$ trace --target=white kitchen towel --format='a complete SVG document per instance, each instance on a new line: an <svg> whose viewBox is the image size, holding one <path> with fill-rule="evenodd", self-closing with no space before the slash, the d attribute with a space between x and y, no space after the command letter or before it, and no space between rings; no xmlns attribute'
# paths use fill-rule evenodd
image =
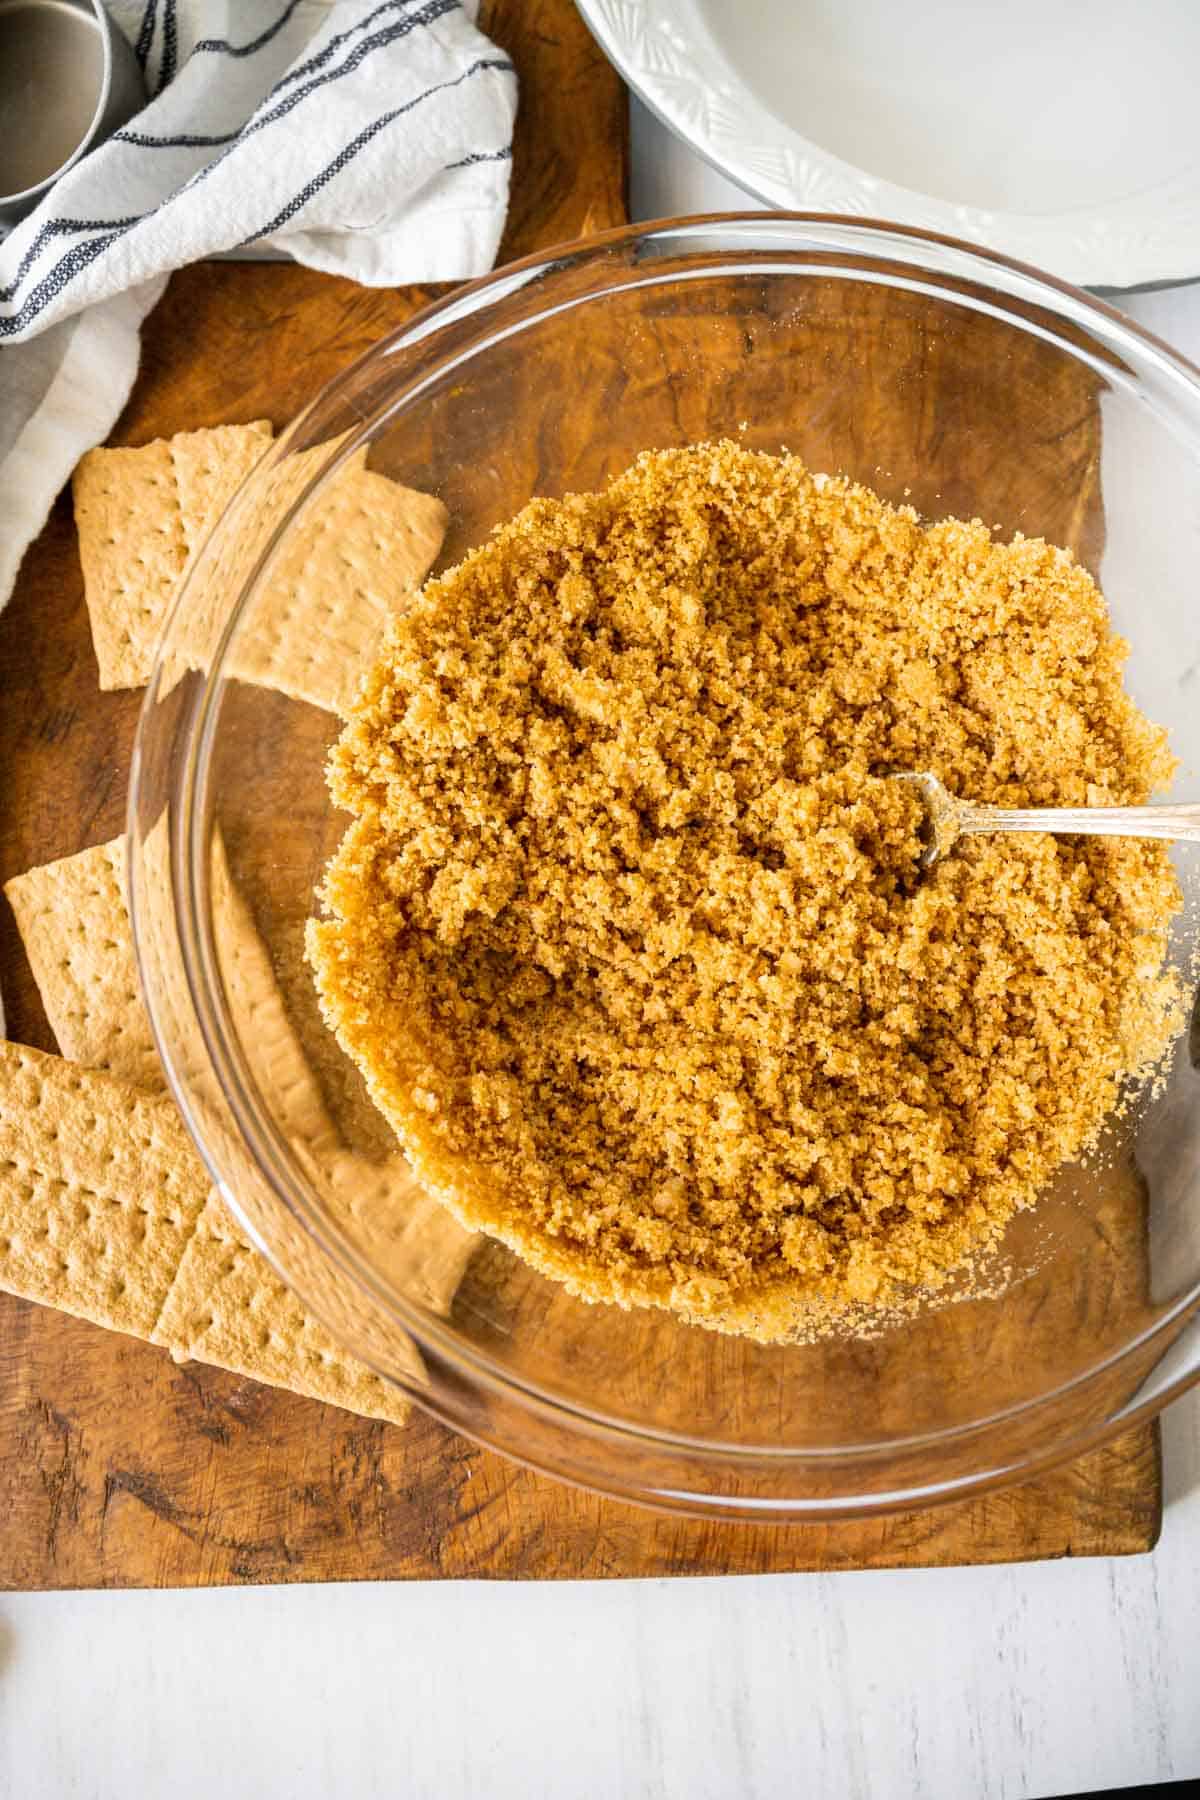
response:
<svg viewBox="0 0 1200 1800"><path fill-rule="evenodd" d="M171 270L200 258L245 247L283 249L303 263L374 285L466 279L486 271L494 260L506 212L517 82L512 64L474 25L476 6L443 0L111 0L110 10L139 56L151 100L130 123L66 174L37 209L0 243L0 608L10 594L18 563L80 455L109 434L136 375L139 325Z"/></svg>

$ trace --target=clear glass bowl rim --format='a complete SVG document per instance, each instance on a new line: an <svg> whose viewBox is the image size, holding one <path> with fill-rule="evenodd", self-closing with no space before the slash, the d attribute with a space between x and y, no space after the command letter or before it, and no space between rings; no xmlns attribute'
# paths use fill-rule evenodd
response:
<svg viewBox="0 0 1200 1800"><path fill-rule="evenodd" d="M208 910L208 840L205 828L205 776L218 726L215 706L223 665L258 577L293 517L385 419L416 397L403 392L360 421L296 494L233 603L187 734L182 817L172 830L177 926L189 990L207 1049L248 1151L273 1193L326 1259L375 1300L417 1344L475 1385L613 1441L638 1440L671 1451L720 1457L729 1467L765 1461L794 1466L875 1462L891 1454L982 1436L1004 1422L1037 1414L1097 1382L1158 1340L1171 1341L1181 1320L1200 1311L1200 1278L1152 1324L1069 1380L1014 1405L946 1428L862 1443L788 1448L713 1440L652 1428L580 1404L515 1375L383 1283L355 1246L318 1216L289 1169L288 1147L271 1119L264 1120L253 1100L223 989ZM910 266L909 285L936 289L937 276L998 286L1002 299L1031 299L1067 321L1106 328L1103 336L1115 348L1125 341L1189 391L1200 458L1200 368L1106 301L1014 259L952 237L875 220L799 211L731 211L648 221L535 252L434 300L333 377L274 441L265 462L282 460L310 417L363 367L422 343L444 325L475 319L497 300L539 276L614 251L661 243L684 249L690 237L720 265L754 253L757 273L766 254L819 256L824 273L838 272L825 259L837 252ZM233 1211L285 1280L291 1279L242 1209L190 1103L157 1011L140 941L140 872L136 848L143 753L177 616L189 605L186 584L163 634L144 702L133 757L127 820L130 907L143 995L170 1086L199 1151ZM1200 1380L1200 1357L1144 1402L1133 1400L1107 1417L1016 1463L919 1490L921 1499L952 1498L1051 1466L1151 1416ZM915 1491L818 1509L824 1516L892 1507L914 1500ZM463 1426L417 1385L408 1387L413 1399L461 1431ZM237 507L236 495L209 535L215 538ZM718 249L702 240L724 230L731 238ZM487 349L484 337L471 343L468 359ZM523 331L546 315L541 309L520 322ZM500 1442L503 1452L522 1461L521 1450ZM582 292L568 304L585 304L596 296ZM896 270L873 277L896 285ZM1110 379L1122 365L1102 364Z"/></svg>

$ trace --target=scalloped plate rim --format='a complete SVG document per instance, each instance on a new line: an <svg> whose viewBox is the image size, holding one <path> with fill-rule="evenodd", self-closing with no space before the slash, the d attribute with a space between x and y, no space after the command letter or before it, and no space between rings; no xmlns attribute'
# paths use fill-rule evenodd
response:
<svg viewBox="0 0 1200 1800"><path fill-rule="evenodd" d="M1048 215L1026 215L964 205L889 182L841 159L778 118L715 46L690 44L683 36L677 0L577 0L579 11L600 46L635 94L669 129L718 172L769 207L871 216L964 239L1041 268L1063 280L1111 291L1172 287L1200 280L1200 170L1112 205L1094 205ZM729 138L719 144L700 124L707 95L719 96L723 109L744 119L754 155L765 154L805 166L813 177L809 193L755 172ZM1150 210L1135 224L1137 205L1179 190L1183 213L1198 229L1187 245L1172 244L1159 213ZM648 62L636 39L653 30L660 58L665 39L677 62L671 73ZM690 117L666 83L693 89L698 106Z"/></svg>

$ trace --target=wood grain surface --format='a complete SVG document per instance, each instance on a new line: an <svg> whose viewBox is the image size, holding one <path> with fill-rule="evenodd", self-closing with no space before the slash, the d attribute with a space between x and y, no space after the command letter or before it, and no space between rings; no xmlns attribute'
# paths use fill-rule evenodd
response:
<svg viewBox="0 0 1200 1800"><path fill-rule="evenodd" d="M1147 1550L1156 1539L1161 1512L1157 1432L1149 1427L1025 1486L919 1513L806 1527L733 1526L655 1516L555 1484L475 1447L424 1416L397 1430L194 1365L176 1366L155 1349L0 1295L0 1587L131 1586L443 1576L570 1577L935 1565ZM0 635L0 879L119 832L140 694L101 694L85 614L69 497L64 494L25 562ZM289 265L218 263L182 270L145 327L142 373L113 441L135 443L180 429L267 416L280 426L322 383L429 300L437 290L369 290ZM619 222L624 217L625 131L622 89L566 0L499 0L484 9L484 26L513 53L523 85L506 256ZM47 1049L54 1047L6 904L0 901L0 974L12 1037ZM1080 417L1053 451L1079 536L1094 526L1095 426ZM1136 1232L1127 1254L1142 1255Z"/></svg>

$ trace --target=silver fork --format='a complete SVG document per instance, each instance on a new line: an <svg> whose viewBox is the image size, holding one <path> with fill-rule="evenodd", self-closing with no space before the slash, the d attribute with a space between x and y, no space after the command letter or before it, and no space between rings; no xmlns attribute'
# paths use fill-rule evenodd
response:
<svg viewBox="0 0 1200 1800"><path fill-rule="evenodd" d="M1042 808L1016 809L977 804L953 797L936 776L927 772L903 773L891 777L913 785L922 800L928 828L928 842L920 859L922 868L930 868L945 856L963 834L1045 832L1078 835L1129 836L1200 842L1200 803L1136 807Z"/></svg>

